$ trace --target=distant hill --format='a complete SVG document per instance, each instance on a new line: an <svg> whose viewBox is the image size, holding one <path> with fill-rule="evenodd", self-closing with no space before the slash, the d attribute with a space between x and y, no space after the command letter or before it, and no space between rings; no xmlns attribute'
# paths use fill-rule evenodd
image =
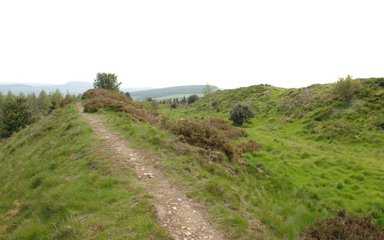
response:
<svg viewBox="0 0 384 240"><path fill-rule="evenodd" d="M65 94L65 93L74 94L80 94L94 86L91 83L74 81L75 82L70 82L60 85L55 85L43 84L39 85L31 84L8 84L0 85L0 92L5 93L5 94L9 91L10 91L16 94L22 93L27 94L33 93L37 94L43 90L47 92L53 92L57 90L58 90Z"/></svg>
<svg viewBox="0 0 384 240"><path fill-rule="evenodd" d="M159 99L163 99L177 97L190 96L188 95L198 94L196 95L202 94L203 89L207 85L188 85L184 86L180 86L164 88L153 89L134 92L131 93L132 98L135 100L143 100L147 98ZM211 86L212 90L215 91L219 88L215 86Z"/></svg>
<svg viewBox="0 0 384 240"><path fill-rule="evenodd" d="M87 90L93 88L93 84L88 82L74 81L59 85L43 84L0 84L0 92L5 94L10 91L16 94L22 93L27 94L33 93L37 94L44 90L49 93L58 90L65 94L67 93L76 95L81 94ZM122 91L127 92L125 91L131 92L147 90L152 88L145 88L122 88Z"/></svg>

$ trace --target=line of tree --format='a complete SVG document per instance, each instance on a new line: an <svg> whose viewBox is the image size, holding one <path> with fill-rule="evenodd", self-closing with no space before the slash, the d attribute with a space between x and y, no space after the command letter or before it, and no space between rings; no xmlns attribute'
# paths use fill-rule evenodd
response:
<svg viewBox="0 0 384 240"><path fill-rule="evenodd" d="M37 97L34 93L27 95L22 94L16 95L11 92L5 95L0 92L0 139L9 137L9 136L41 118L43 116L48 114L58 107L63 103L64 97L62 93L58 90L52 93L46 93L43 89Z"/></svg>
<svg viewBox="0 0 384 240"><path fill-rule="evenodd" d="M169 104L171 108L177 108L178 105L189 105L195 102L199 99L199 96L195 94L194 94L187 97L183 96L182 98L173 98L162 100L159 101L160 104Z"/></svg>

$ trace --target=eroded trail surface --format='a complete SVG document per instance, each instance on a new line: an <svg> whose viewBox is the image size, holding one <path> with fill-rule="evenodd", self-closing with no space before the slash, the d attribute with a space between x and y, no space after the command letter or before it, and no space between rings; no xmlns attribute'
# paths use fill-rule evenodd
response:
<svg viewBox="0 0 384 240"><path fill-rule="evenodd" d="M158 220L159 224L167 228L171 236L177 240L196 240L215 239L219 240L224 239L223 234L216 230L207 220L204 216L204 207L188 198L185 193L180 187L174 186L169 182L159 170L155 168L152 159L143 156L140 151L130 147L129 142L107 128L100 116L84 113L81 105L78 105L79 110L90 125L99 136L103 139L105 148L123 159L126 164L136 172L145 188L154 198L153 203L157 210Z"/></svg>

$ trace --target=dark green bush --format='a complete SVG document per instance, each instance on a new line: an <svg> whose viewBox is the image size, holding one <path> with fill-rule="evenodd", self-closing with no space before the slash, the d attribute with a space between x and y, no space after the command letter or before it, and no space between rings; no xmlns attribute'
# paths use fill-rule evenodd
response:
<svg viewBox="0 0 384 240"><path fill-rule="evenodd" d="M248 120L254 117L255 115L250 106L249 106L245 104L239 103L234 106L233 107L230 113L230 115L229 120L233 121L233 124L237 125L241 125Z"/></svg>
<svg viewBox="0 0 384 240"><path fill-rule="evenodd" d="M187 98L187 103L190 104L191 104L197 101L199 98L197 95L192 95Z"/></svg>
<svg viewBox="0 0 384 240"><path fill-rule="evenodd" d="M177 107L177 103L176 102L172 102L170 105L170 106L172 109L176 109Z"/></svg>

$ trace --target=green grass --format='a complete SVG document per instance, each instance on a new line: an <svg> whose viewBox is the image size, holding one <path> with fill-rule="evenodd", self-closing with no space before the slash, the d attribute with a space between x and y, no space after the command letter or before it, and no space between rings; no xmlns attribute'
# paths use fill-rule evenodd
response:
<svg viewBox="0 0 384 240"><path fill-rule="evenodd" d="M380 225L384 227L384 189L382 184L384 180L384 151L376 146L356 144L347 144L313 140L301 133L301 125L297 123L281 125L277 122L259 117L243 127L247 131L249 139L253 139L261 143L263 147L258 153L244 155L244 159L246 163L247 172L242 171L239 175L240 181L231 180L233 194L239 193L241 198L251 205L246 211L254 211L254 217L262 220L264 224L272 228L278 237L296 238L302 229L319 217L329 216L339 209L345 208L352 213L362 215L371 215ZM208 113L202 113L189 115L183 112L183 118L196 118L213 117ZM216 186L222 186L223 182L216 180ZM258 168L270 174L260 174ZM207 175L208 179L215 176ZM220 118L220 113L215 116Z"/></svg>
<svg viewBox="0 0 384 240"><path fill-rule="evenodd" d="M269 239L297 239L303 230L320 218L334 216L338 210L345 209L350 213L362 216L370 216L384 229L384 151L381 146L384 141L384 132L376 127L375 119L384 113L380 101L372 100L381 90L366 93L357 103L345 104L327 98L332 89L330 85L312 87L313 94L309 100L302 96L304 90L279 89L268 86L259 86L215 93L210 97L202 99L191 106L172 109L165 105L160 105L158 109L160 114L174 121L181 119L197 119L218 118L227 119L230 106L237 101L249 102L255 109L257 117L242 127L247 133L248 137L234 141L238 143L252 138L263 145L258 152L245 154L239 163L226 160L222 162L212 162L197 154L195 148L180 144L175 136L151 126L130 122L124 114L109 112L103 113L111 127L124 135L137 147L147 149L162 159L158 164L165 168L173 181L183 184L190 189L189 196L206 204L212 218L231 239L251 239L258 237ZM322 124L324 128L318 127L314 132L311 123ZM218 101L216 110L211 104Z"/></svg>
<svg viewBox="0 0 384 240"><path fill-rule="evenodd" d="M169 239L166 230L156 224L155 208L150 204L151 198L140 185L133 174L115 157L102 150L102 142L80 117L74 106L56 111L50 116L23 130L7 140L0 143L0 239Z"/></svg>

